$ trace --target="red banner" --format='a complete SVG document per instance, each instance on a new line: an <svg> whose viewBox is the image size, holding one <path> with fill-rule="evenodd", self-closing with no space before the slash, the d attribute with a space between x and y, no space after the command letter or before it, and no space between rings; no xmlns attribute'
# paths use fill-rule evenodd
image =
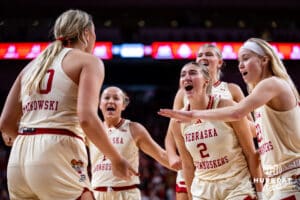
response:
<svg viewBox="0 0 300 200"><path fill-rule="evenodd" d="M44 42L31 42L29 43L0 43L0 59L32 59L34 58L44 50L49 44L50 43ZM112 43L110 42L96 42L93 52L96 56L102 59L112 59L113 55L112 54Z"/></svg>
<svg viewBox="0 0 300 200"><path fill-rule="evenodd" d="M151 57L154 59L195 59L198 51L199 47L208 42L153 42L151 46L139 44L139 50L143 50L145 52L139 52L139 58L147 57ZM0 59L33 59L43 51L50 43L44 42L31 42L25 43L0 43ZM119 52L127 53L125 54L129 56L135 56L137 52L136 53L136 48L126 48L126 51L122 49L124 45L113 45L112 42L96 42L93 52L93 54L102 59L111 59L115 56L122 56ZM288 60L300 60L300 43L287 43L275 42L271 44L281 59ZM214 42L215 45L220 48L224 59L237 59L238 50L242 44L242 42Z"/></svg>

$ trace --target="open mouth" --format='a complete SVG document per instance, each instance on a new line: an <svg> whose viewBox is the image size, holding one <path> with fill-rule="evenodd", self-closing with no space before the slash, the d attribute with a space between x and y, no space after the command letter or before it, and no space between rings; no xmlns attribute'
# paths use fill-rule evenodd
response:
<svg viewBox="0 0 300 200"><path fill-rule="evenodd" d="M115 111L115 108L111 107L109 107L108 106L107 111Z"/></svg>
<svg viewBox="0 0 300 200"><path fill-rule="evenodd" d="M247 72L243 72L242 75L245 76L249 73Z"/></svg>
<svg viewBox="0 0 300 200"><path fill-rule="evenodd" d="M206 66L206 67L210 64L207 62L200 62L200 64Z"/></svg>
<svg viewBox="0 0 300 200"><path fill-rule="evenodd" d="M194 88L193 87L192 85L189 85L185 86L185 88L186 91L190 91Z"/></svg>

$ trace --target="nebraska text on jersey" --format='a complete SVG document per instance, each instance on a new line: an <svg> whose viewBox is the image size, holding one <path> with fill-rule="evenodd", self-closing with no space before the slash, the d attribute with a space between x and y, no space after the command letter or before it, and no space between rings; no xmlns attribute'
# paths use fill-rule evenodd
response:
<svg viewBox="0 0 300 200"><path fill-rule="evenodd" d="M217 132L215 128L211 129L206 129L202 131L198 131L185 134L185 141L188 142L196 141L202 139L211 138L209 137L214 137L218 136Z"/></svg>
<svg viewBox="0 0 300 200"><path fill-rule="evenodd" d="M273 150L273 146L271 141L269 141L265 143L261 145L262 144L259 144L259 148L258 152L261 154L263 154L269 151Z"/></svg>
<svg viewBox="0 0 300 200"><path fill-rule="evenodd" d="M57 111L58 107L58 101L48 100L33 100L35 101L30 101L21 109L23 109L23 113L32 111L41 110L46 110Z"/></svg>

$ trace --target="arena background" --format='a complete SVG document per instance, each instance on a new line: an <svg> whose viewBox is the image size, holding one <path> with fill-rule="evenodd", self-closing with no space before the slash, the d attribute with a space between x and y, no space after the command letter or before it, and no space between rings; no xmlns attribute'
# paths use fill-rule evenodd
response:
<svg viewBox="0 0 300 200"><path fill-rule="evenodd" d="M76 8L84 10L93 15L96 28L97 41L109 41L116 45L127 43L141 43L149 46L153 41L216 42L242 42L251 37L260 37L272 42L287 42L300 43L300 17L299 13L300 1L294 0L270 0L266 1L260 0L245 1L227 0L162 0L158 1L148 0L112 0L106 1L94 0L78 1L57 0L45 1L32 0L26 1L10 0L0 2L0 43L17 42L48 42L52 40L51 29L56 18L59 14L67 9ZM145 56L141 58L124 58L115 55L112 59L104 59L106 72L104 86L113 85L119 86L129 94L131 101L123 117L142 123L149 131L154 139L162 146L167 128L168 120L157 115L158 108L171 107L174 96L178 86L180 68L191 59L154 59L150 56ZM174 198L174 192L175 174L162 167L146 155L141 154L140 170L141 174L141 188L145 199L157 200L161 199L170 200ZM18 73L31 60L9 59L0 59L0 105L1 110L9 90ZM10 148L5 146L1 140L0 149L0 185L1 189L0 200L9 199L7 193L6 166ZM237 61L229 58L223 71L223 80L238 83L246 93L246 89L237 68ZM299 89L300 85L300 60L283 60L292 78Z"/></svg>

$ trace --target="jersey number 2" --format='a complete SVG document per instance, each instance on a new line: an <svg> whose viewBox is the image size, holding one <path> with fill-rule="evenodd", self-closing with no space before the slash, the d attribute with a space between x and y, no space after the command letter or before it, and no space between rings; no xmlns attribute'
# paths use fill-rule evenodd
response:
<svg viewBox="0 0 300 200"><path fill-rule="evenodd" d="M205 143L199 143L198 145L197 143L197 148L199 148L200 155L202 158L209 157L209 153L207 151L207 147Z"/></svg>

